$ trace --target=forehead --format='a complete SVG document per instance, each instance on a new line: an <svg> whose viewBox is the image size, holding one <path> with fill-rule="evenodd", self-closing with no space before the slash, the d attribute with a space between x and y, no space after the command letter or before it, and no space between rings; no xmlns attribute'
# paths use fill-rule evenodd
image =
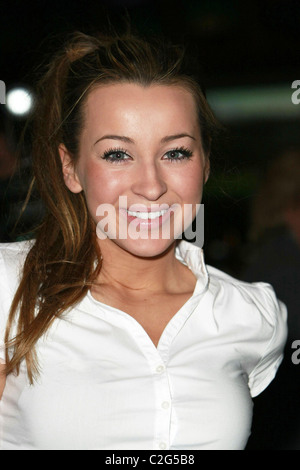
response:
<svg viewBox="0 0 300 470"><path fill-rule="evenodd" d="M167 131L167 128L182 127L182 126L189 127L191 131L198 126L196 102L191 92L182 86L176 85L161 85L153 84L149 86L144 86L137 84L127 83L98 86L90 92L85 103L85 129L89 128L92 131L100 126L107 128L113 126L113 127L130 128L134 131L138 127L146 126L149 130L160 129Z"/></svg>

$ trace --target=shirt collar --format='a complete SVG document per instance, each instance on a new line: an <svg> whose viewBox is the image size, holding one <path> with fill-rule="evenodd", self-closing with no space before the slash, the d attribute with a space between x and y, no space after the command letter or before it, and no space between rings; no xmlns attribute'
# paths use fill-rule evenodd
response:
<svg viewBox="0 0 300 470"><path fill-rule="evenodd" d="M177 245L175 250L175 254L176 258L188 267L193 273L197 277L197 282L196 287L194 293L201 293L207 288L209 280L208 272L205 263L203 250L194 244L191 243L184 240L181 240Z"/></svg>

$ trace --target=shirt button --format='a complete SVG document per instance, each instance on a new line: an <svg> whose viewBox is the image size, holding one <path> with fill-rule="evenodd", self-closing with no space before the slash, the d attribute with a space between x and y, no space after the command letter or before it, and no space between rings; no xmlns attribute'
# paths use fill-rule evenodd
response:
<svg viewBox="0 0 300 470"><path fill-rule="evenodd" d="M165 450L167 446L165 442L160 442L159 447L161 450Z"/></svg>
<svg viewBox="0 0 300 470"><path fill-rule="evenodd" d="M168 409L170 405L169 402L165 401L161 403L161 405L163 409Z"/></svg>
<svg viewBox="0 0 300 470"><path fill-rule="evenodd" d="M165 369L166 368L162 365L160 365L156 368L156 372L158 373L162 373Z"/></svg>

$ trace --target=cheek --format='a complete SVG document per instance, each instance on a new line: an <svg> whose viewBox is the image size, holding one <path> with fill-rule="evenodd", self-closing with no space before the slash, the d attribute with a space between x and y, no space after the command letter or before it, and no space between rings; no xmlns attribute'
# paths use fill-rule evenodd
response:
<svg viewBox="0 0 300 470"><path fill-rule="evenodd" d="M99 165L93 163L89 163L81 174L82 185L88 206L92 216L95 216L97 207L101 204L110 204L115 205L119 197L122 185L122 179L124 185L124 180L116 174L111 174L111 172L103 170L103 168L99 168Z"/></svg>
<svg viewBox="0 0 300 470"><path fill-rule="evenodd" d="M194 164L196 165L192 165L184 171L183 171L181 175L178 175L177 187L180 192L183 199L188 203L200 203L202 195L204 174L203 166L199 163Z"/></svg>

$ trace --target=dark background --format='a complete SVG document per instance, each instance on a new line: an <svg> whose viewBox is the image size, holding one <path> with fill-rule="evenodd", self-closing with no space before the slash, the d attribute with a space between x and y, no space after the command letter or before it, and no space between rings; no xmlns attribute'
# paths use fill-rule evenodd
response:
<svg viewBox="0 0 300 470"><path fill-rule="evenodd" d="M209 97L212 90L241 87L284 86L289 90L293 81L300 78L299 64L300 58L299 28L300 24L300 0L218 0L162 1L154 0L44 1L10 1L0 1L0 79L6 83L7 89L20 84L34 85L39 66L51 52L62 43L65 33L78 29L88 33L108 27L110 22L115 29L124 28L124 19L128 13L136 30L144 35L163 34L176 42L184 42L196 49L203 72L203 83ZM299 119L300 105L298 117L275 116L249 118L245 115L229 121L222 117L222 122L226 127L226 134L212 154L212 174L205 193L205 244L207 261L235 275L242 271L246 260L250 208L252 199L268 162L288 147L300 147ZM21 126L18 119L17 130Z"/></svg>
<svg viewBox="0 0 300 470"><path fill-rule="evenodd" d="M0 79L6 83L7 89L20 84L33 86L38 66L50 52L63 42L63 34L77 29L88 33L105 28L111 23L115 29L123 29L127 13L136 30L144 35L163 34L176 42L184 42L195 48L203 70L203 81L209 101L210 93L224 89L282 86L289 90L288 96L289 106L296 107L290 101L292 81L300 79L300 1L292 0L195 0L151 1L147 0L49 1L11 1L0 1ZM248 259L250 216L251 204L267 165L278 155L288 148L300 148L300 112L287 115L273 114L251 117L246 114L233 119L222 115L222 120L227 132L213 149L212 157L212 174L205 193L205 252L207 262L238 277L242 275ZM279 400L281 413L285 415L285 409L281 409L282 397L279 391L278 403L269 402L256 405L265 421L261 423L257 417L254 422L254 437L250 441L249 448L264 448L275 449L283 445L280 439L288 430L289 423L285 422L284 432L276 420ZM24 198L28 179L9 182L2 180L1 189L2 204L6 204L12 194L18 193L17 206ZM23 122L19 120L13 121L9 119L9 127L14 139L18 138ZM17 239L18 235L2 230L2 241ZM33 221L36 217L33 204L33 212L28 215ZM8 216L4 209L2 229ZM263 408L267 408L267 417L263 415ZM295 424L291 433L297 433ZM275 426L275 434L270 433Z"/></svg>

